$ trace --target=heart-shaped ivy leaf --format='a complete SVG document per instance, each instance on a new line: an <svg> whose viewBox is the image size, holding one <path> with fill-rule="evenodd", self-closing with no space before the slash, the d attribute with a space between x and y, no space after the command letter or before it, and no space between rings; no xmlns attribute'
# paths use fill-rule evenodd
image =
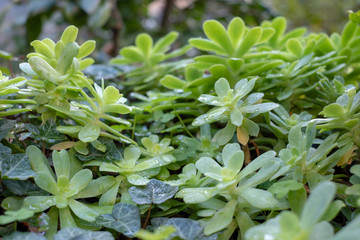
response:
<svg viewBox="0 0 360 240"><path fill-rule="evenodd" d="M111 233L103 231L94 231L86 230L78 228L66 228L61 230L56 234L54 236L54 240L74 240L81 239L94 240L98 239L105 240L112 240L114 239Z"/></svg>
<svg viewBox="0 0 360 240"><path fill-rule="evenodd" d="M138 187L132 186L134 187L129 188L129 193L133 201L138 204L149 204L153 203L158 204L162 203L169 199L173 197L178 190L178 187L174 187L164 183L161 181L155 179L151 179L149 183L144 187Z"/></svg>
<svg viewBox="0 0 360 240"><path fill-rule="evenodd" d="M96 220L97 223L105 227L113 229L129 237L134 236L140 229L141 222L140 221L140 214L139 210L136 206L126 203L119 202L115 205L112 214L107 214L99 216Z"/></svg>
<svg viewBox="0 0 360 240"><path fill-rule="evenodd" d="M0 165L1 177L4 179L14 179L25 180L36 175L34 171L31 169L30 164L28 157L24 154L11 154L12 150L10 148L3 146L5 145L0 144Z"/></svg>

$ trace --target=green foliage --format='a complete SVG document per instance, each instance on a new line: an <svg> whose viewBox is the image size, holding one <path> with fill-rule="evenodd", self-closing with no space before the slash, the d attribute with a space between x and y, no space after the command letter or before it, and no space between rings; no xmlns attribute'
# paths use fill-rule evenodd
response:
<svg viewBox="0 0 360 240"><path fill-rule="evenodd" d="M4 179L16 179L25 180L31 177L35 177L35 173L30 167L30 165L28 157L24 154L21 153L17 154L11 154L11 149L1 144L0 145L0 164L1 178Z"/></svg>
<svg viewBox="0 0 360 240"><path fill-rule="evenodd" d="M117 203L113 209L112 214L108 214L102 215L97 218L97 223L102 225L105 227L110 228L122 233L129 237L135 236L133 235L140 230L140 214L139 209L135 206L125 203Z"/></svg>
<svg viewBox="0 0 360 240"><path fill-rule="evenodd" d="M11 108L16 104L29 104L36 103L32 100L24 99L12 99L6 95L17 93L21 90L18 88L26 83L26 82L25 78L21 77L19 77L11 79L8 77L3 76L1 70L0 72L0 97L5 96L5 98L0 98L0 117L11 115L19 113L26 112L32 110L29 108L16 108L18 109Z"/></svg>
<svg viewBox="0 0 360 240"><path fill-rule="evenodd" d="M252 27L246 26L243 20L236 16L225 28L219 21L211 20L204 22L203 29L206 38L191 38L188 45L178 47L176 32L171 32L156 41L148 34L138 34L134 46L123 47L119 57L112 60L113 65L83 71L94 62L87 56L95 49L95 41L76 44L78 29L73 26L66 28L60 40L56 43L49 39L32 41L34 52L28 54L28 62L20 65L26 77L0 77L0 116L7 117L0 120L0 159L2 212L0 233L6 239L40 239L45 235L47 239L111 239L138 238L147 240L178 239L312 239L357 239L359 235L360 177L359 164L359 109L360 103L359 82L359 28L356 13L350 13L350 20L345 26L341 34L312 33L305 35L306 29L297 28L287 32L287 19L279 17ZM90 24L98 27L108 20L109 6L102 1L79 1L83 10L93 16ZM97 71L109 68L115 70L105 79L100 80ZM26 228L43 234L17 232ZM95 17L97 6L105 18ZM191 44L193 56L187 55Z"/></svg>
<svg viewBox="0 0 360 240"><path fill-rule="evenodd" d="M37 186L51 194L50 196L32 196L26 197L23 201L23 208L37 212L41 212L51 207L51 215L59 215L61 228L72 227L77 227L70 210L79 218L90 222L94 222L97 216L101 213L109 211L112 207L103 206L96 207L82 203L75 199L92 197L104 194L115 182L114 178L110 176L104 176L92 181L92 172L88 169L82 169L75 173L71 173L74 163L71 162L67 152L65 150L53 152L52 157L55 175L48 162L39 149L30 145L27 149L27 154L30 160L31 165L37 174L34 179ZM50 217L50 225L56 226L58 221L57 217Z"/></svg>
<svg viewBox="0 0 360 240"><path fill-rule="evenodd" d="M322 239L326 238L333 239L334 231L332 226L327 222L332 219L325 218L333 209L331 208L336 189L334 183L328 182L324 182L315 188L309 197L304 206L300 216L295 213L288 211L284 211L275 218L268 221L264 224L256 226L251 229L246 233L245 238L249 240L254 239L264 239L268 236L275 239L293 239L294 234L297 239ZM346 232L346 227L342 230Z"/></svg>
<svg viewBox="0 0 360 240"><path fill-rule="evenodd" d="M139 85L134 87L134 89L139 90L146 88L147 89L158 85L155 83L165 74L183 67L188 61L163 62L165 61L185 54L191 47L188 45L174 51L168 52L170 49L170 45L174 43L179 34L176 32L171 32L154 43L153 45L153 39L149 34L143 33L137 36L135 41L136 45L134 46L129 46L122 48L119 53L123 58L116 58L111 61L111 63L118 64L141 64L141 66L126 73L125 77L129 80L128 85Z"/></svg>
<svg viewBox="0 0 360 240"><path fill-rule="evenodd" d="M204 94L199 97L199 101L209 105L214 105L215 107L207 113L196 118L192 124L196 126L223 120L229 120L225 128L218 131L214 137L215 141L222 145L223 145L230 141L234 134L235 128L237 128L240 133L238 136L240 143L244 145L248 142L249 136L257 136L259 132L259 128L258 125L249 119L255 117L261 113L268 112L279 106L274 103L261 103L263 95L262 93L254 93L247 96L246 100L242 99L252 90L256 80L255 78L249 81L246 79L241 80L236 84L234 89L231 89L227 79L222 78L217 81L214 86L217 96L208 95Z"/></svg>

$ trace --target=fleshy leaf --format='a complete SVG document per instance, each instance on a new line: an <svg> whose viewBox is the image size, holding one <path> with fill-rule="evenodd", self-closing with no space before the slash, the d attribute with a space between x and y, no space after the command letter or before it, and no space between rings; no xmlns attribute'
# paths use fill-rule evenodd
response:
<svg viewBox="0 0 360 240"><path fill-rule="evenodd" d="M79 139L84 142L91 142L97 140L100 134L100 127L92 123L89 123L83 127L80 131L78 135Z"/></svg>
<svg viewBox="0 0 360 240"><path fill-rule="evenodd" d="M237 202L236 200L233 200L229 202L223 208L217 211L207 224L203 232L207 235L209 235L219 231L227 227L231 222L233 218L234 213Z"/></svg>
<svg viewBox="0 0 360 240"><path fill-rule="evenodd" d="M328 181L321 183L316 187L314 188L307 201L302 212L300 220L301 224L304 229L309 229L313 227L313 225L317 223L325 213L330 205L332 200L335 195L336 191L336 187L334 183Z"/></svg>

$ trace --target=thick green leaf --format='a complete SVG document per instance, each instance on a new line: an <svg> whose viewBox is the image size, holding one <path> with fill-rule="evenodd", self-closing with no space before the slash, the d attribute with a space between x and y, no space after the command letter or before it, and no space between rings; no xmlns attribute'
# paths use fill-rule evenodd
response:
<svg viewBox="0 0 360 240"><path fill-rule="evenodd" d="M53 196L29 196L31 197L26 197L24 200L23 207L33 211L36 212L40 212L44 211L50 207L56 204Z"/></svg>
<svg viewBox="0 0 360 240"><path fill-rule="evenodd" d="M263 32L261 27L255 27L251 29L250 29L245 35L240 45L236 51L234 55L235 57L239 58L243 56L248 50L256 44L258 40L260 40L262 33Z"/></svg>
<svg viewBox="0 0 360 240"><path fill-rule="evenodd" d="M120 95L119 90L112 86L109 86L105 88L102 94L103 94L103 99L105 104L114 104L118 101L121 96L121 93Z"/></svg>
<svg viewBox="0 0 360 240"><path fill-rule="evenodd" d="M152 47L153 43L152 37L148 34L144 33L137 35L135 42L137 47L141 50L144 55L148 57L151 52Z"/></svg>
<svg viewBox="0 0 360 240"><path fill-rule="evenodd" d="M303 48L299 40L294 38L290 39L286 42L286 47L288 51L297 57L301 57L302 53L302 48Z"/></svg>
<svg viewBox="0 0 360 240"><path fill-rule="evenodd" d="M236 50L242 38L245 31L245 25L244 21L240 18L238 17L234 17L230 22L227 29L227 32L234 48Z"/></svg>
<svg viewBox="0 0 360 240"><path fill-rule="evenodd" d="M63 33L60 40L61 40L64 45L65 45L70 42L74 42L76 40L78 32L78 29L74 26L70 26L66 28Z"/></svg>
<svg viewBox="0 0 360 240"><path fill-rule="evenodd" d="M196 163L196 168L202 173L207 176L217 180L220 181L222 181L221 170L222 167L214 160L212 158L206 157L201 157Z"/></svg>
<svg viewBox="0 0 360 240"><path fill-rule="evenodd" d="M54 83L56 83L58 80L60 76L59 72L58 72L44 60L42 58L35 56L31 57L30 58L28 61L31 67L41 79L46 80L48 80Z"/></svg>
<svg viewBox="0 0 360 240"><path fill-rule="evenodd" d="M273 160L276 154L277 153L273 151L269 151L267 152L262 154L258 157L255 159L242 170L239 175L239 179L245 178L247 176L252 173L256 171L260 168L267 162L271 162L271 160Z"/></svg>
<svg viewBox="0 0 360 240"><path fill-rule="evenodd" d="M348 22L345 26L342 32L341 37L341 46L344 47L347 45L347 44L351 39L355 33L357 29L357 24L353 22Z"/></svg>
<svg viewBox="0 0 360 240"><path fill-rule="evenodd" d="M80 192L82 190L89 184L92 179L92 171L88 169L83 169L75 174L71 179L69 183L72 190L73 189L74 189Z"/></svg>
<svg viewBox="0 0 360 240"><path fill-rule="evenodd" d="M340 104L336 103L332 103L332 104L325 106L323 110L320 114L325 115L323 116L327 118L336 117L341 117L345 114L345 110Z"/></svg>
<svg viewBox="0 0 360 240"><path fill-rule="evenodd" d="M207 37L214 42L220 46L229 54L231 54L234 50L234 49L231 42L225 29L218 21L214 20L207 20L203 25L203 29Z"/></svg>
<svg viewBox="0 0 360 240"><path fill-rule="evenodd" d="M70 160L68 154L66 150L65 150L58 151L53 151L52 156L53 163L55 170L57 176L63 175L69 178L70 170Z"/></svg>
<svg viewBox="0 0 360 240"><path fill-rule="evenodd" d="M36 52L41 54L50 59L55 58L54 53L50 47L42 41L36 40L30 43L30 45L34 47Z"/></svg>
<svg viewBox="0 0 360 240"><path fill-rule="evenodd" d="M295 191L289 191L288 196L288 198L291 210L299 216L300 216L301 213L307 199L307 194L304 188L304 187L301 188Z"/></svg>
<svg viewBox="0 0 360 240"><path fill-rule="evenodd" d="M97 140L100 134L100 127L90 122L81 129L78 135L79 139L84 142L91 142Z"/></svg>
<svg viewBox="0 0 360 240"><path fill-rule="evenodd" d="M129 60L131 64L132 63L141 62L144 60L144 56L143 56L141 51L137 48L132 46L128 47L125 47L120 50L120 53L124 58Z"/></svg>
<svg viewBox="0 0 360 240"><path fill-rule="evenodd" d="M78 53L76 57L79 58L83 58L89 55L94 51L96 44L96 42L92 40L89 40L85 42L80 46Z"/></svg>
<svg viewBox="0 0 360 240"><path fill-rule="evenodd" d="M209 186L208 188L204 187L205 188L186 188L181 190L177 193L175 197L179 198L183 198L185 203L189 203L190 204L195 203L199 203L204 202L210 199L214 196L220 191L222 191L215 187L210 188Z"/></svg>
<svg viewBox="0 0 360 240"><path fill-rule="evenodd" d="M5 211L4 215L1 215L0 218L0 224L3 225L16 221L22 221L31 217L34 215L34 212L26 208L21 208L20 210L16 211Z"/></svg>
<svg viewBox="0 0 360 240"><path fill-rule="evenodd" d="M178 33L173 31L174 32L171 32L166 35L158 40L155 44L153 48L153 52L155 53L160 52L166 52L169 48L169 47L177 38L179 34Z"/></svg>
<svg viewBox="0 0 360 240"><path fill-rule="evenodd" d="M301 224L304 229L311 229L323 216L330 205L336 192L336 187L334 183L327 181L322 183L321 183L313 190L308 199L306 203L302 212L300 220Z"/></svg>
<svg viewBox="0 0 360 240"><path fill-rule="evenodd" d="M229 121L228 120L227 126L226 124L225 128L218 130L218 131L213 138L213 141L217 142L220 145L224 145L230 141L233 137L235 132L236 126Z"/></svg>
<svg viewBox="0 0 360 240"><path fill-rule="evenodd" d="M294 191L298 190L303 187L302 183L299 182L295 180L285 180L287 181L282 181L276 182L269 187L268 191L273 194L279 199L285 197L288 193L290 191Z"/></svg>
<svg viewBox="0 0 360 240"><path fill-rule="evenodd" d="M245 188L240 191L240 195L253 206L260 209L270 209L276 206L278 202L277 201L270 192L261 189L249 188Z"/></svg>
<svg viewBox="0 0 360 240"><path fill-rule="evenodd" d="M232 109L230 113L230 117L231 123L235 125L236 126L241 126L243 123L243 116L242 111L241 111L237 108L233 108L235 109ZM243 110L242 108L241 110Z"/></svg>
<svg viewBox="0 0 360 240"><path fill-rule="evenodd" d="M69 206L74 214L79 217L79 218L89 222L94 222L99 214L90 208L83 204L71 198L67 199Z"/></svg>
<svg viewBox="0 0 360 240"><path fill-rule="evenodd" d="M231 200L233 201L228 202L223 208L217 211L207 224L203 232L207 235L209 235L219 231L225 228L232 222L235 209L237 202L236 200Z"/></svg>
<svg viewBox="0 0 360 240"><path fill-rule="evenodd" d="M239 170L242 168L244 160L244 154L242 150L240 149L240 145L236 143L230 143L225 145L222 151L222 159L225 167L231 169L235 170Z"/></svg>
<svg viewBox="0 0 360 240"><path fill-rule="evenodd" d="M37 176L34 179L37 186L46 191L55 195L57 192L57 185L54 179L48 172L44 171L39 171L41 172L37 172Z"/></svg>
<svg viewBox="0 0 360 240"><path fill-rule="evenodd" d="M161 84L165 87L171 89L183 89L186 85L187 83L179 78L176 77L172 75L165 75L160 81Z"/></svg>
<svg viewBox="0 0 360 240"><path fill-rule="evenodd" d="M189 41L190 44L195 47L201 50L207 51L211 51L215 52L219 54L226 55L223 48L209 40L200 38L191 38Z"/></svg>
<svg viewBox="0 0 360 240"><path fill-rule="evenodd" d="M74 198L86 198L98 196L102 194L108 190L108 189L114 185L115 181L114 177L110 176L102 176L94 180L90 181L88 185L76 195L75 194Z"/></svg>

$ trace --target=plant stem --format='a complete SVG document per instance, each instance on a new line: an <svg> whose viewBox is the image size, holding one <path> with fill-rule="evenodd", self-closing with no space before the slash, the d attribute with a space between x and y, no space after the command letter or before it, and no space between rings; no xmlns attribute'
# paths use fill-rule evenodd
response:
<svg viewBox="0 0 360 240"><path fill-rule="evenodd" d="M145 228L146 227L149 220L152 206L153 203L151 203L149 207L147 217L143 225L144 230Z"/></svg>

